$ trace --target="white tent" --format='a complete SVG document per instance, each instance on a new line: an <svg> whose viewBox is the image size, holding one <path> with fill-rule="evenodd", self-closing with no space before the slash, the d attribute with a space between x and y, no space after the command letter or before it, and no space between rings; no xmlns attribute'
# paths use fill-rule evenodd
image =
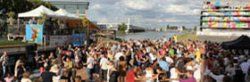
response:
<svg viewBox="0 0 250 82"><path fill-rule="evenodd" d="M23 13L19 13L18 16L19 17L42 17L42 15L43 13L48 16L51 17L59 17L61 16L57 14L53 11L42 5L37 8Z"/></svg>
<svg viewBox="0 0 250 82"><path fill-rule="evenodd" d="M70 13L63 9L60 9L54 12L59 15L67 18L77 19L81 18L76 15L71 13Z"/></svg>

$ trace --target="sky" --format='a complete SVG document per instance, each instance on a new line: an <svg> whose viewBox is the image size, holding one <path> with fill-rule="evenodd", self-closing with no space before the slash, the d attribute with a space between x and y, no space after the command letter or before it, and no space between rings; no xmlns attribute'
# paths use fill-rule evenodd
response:
<svg viewBox="0 0 250 82"><path fill-rule="evenodd" d="M200 12L202 8L203 0L90 0L90 4L89 9L87 12L88 18L93 21L95 21L99 23L118 23L127 22L129 18L130 19L130 23L134 25L141 26L147 28L154 28L161 27L169 25L184 26L191 28L195 26L199 26L200 14ZM242 1L244 2L248 0L235 0L238 1Z"/></svg>

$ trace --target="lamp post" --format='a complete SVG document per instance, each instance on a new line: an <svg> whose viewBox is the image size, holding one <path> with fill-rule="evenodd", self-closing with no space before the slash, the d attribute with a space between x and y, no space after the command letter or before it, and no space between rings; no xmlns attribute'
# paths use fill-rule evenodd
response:
<svg viewBox="0 0 250 82"><path fill-rule="evenodd" d="M90 21L88 21L87 24L87 48L89 46L90 40L90 32L89 34L90 29L89 26L90 28L89 24L90 26Z"/></svg>
<svg viewBox="0 0 250 82"><path fill-rule="evenodd" d="M90 22L87 18L87 14L86 13L84 17L83 15L83 20L82 20L85 25L86 28L87 26L86 35L86 44L88 48L89 45L89 41L90 37L89 39L90 33L89 34L90 28ZM86 10L85 13L87 12Z"/></svg>

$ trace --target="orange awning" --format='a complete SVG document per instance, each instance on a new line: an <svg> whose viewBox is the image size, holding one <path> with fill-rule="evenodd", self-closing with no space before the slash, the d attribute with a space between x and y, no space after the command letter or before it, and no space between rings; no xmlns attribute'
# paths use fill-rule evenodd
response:
<svg viewBox="0 0 250 82"><path fill-rule="evenodd" d="M82 22L84 26L89 27L90 30L98 30L100 29L96 26L98 25L96 25L92 22L86 17L83 17Z"/></svg>

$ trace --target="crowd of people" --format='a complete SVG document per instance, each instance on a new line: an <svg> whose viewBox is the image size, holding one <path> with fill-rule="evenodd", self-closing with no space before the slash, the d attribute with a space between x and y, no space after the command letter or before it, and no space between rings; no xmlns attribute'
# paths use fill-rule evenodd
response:
<svg viewBox="0 0 250 82"><path fill-rule="evenodd" d="M8 53L4 52L0 59L1 65L1 79L5 82L38 82L249 82L250 80L249 74L250 70L250 59L249 52L246 50L237 51L233 50L225 50L220 47L219 43L204 41L195 41L191 40L179 41L175 37L174 39L146 40L132 40L117 42L113 42L102 44L92 44L87 47L75 47L69 46L65 49L59 46L54 53L47 54L35 52L34 60L35 64L34 69L39 69L38 73L33 70L27 70L27 66L25 61L25 57L21 57L16 61L13 73L11 69L7 64L8 62Z"/></svg>

